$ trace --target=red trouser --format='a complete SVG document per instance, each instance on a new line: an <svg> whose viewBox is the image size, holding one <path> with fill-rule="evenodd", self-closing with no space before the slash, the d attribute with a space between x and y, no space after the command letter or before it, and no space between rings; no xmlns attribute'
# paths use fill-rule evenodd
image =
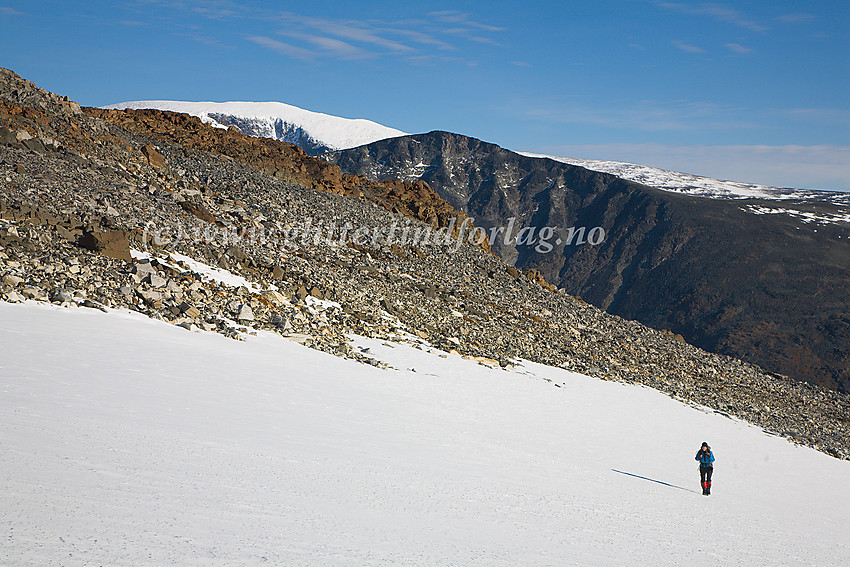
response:
<svg viewBox="0 0 850 567"><path fill-rule="evenodd" d="M711 485L711 479L713 471L713 467L711 466L703 467L705 466L700 466L701 485L703 489L710 489Z"/></svg>

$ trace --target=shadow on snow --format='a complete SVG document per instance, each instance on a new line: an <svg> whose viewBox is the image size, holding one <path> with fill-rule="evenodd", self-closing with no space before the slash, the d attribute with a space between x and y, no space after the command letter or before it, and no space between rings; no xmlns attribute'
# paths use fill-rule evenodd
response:
<svg viewBox="0 0 850 567"><path fill-rule="evenodd" d="M638 475L631 473L622 471L615 469L610 469L614 472L625 475L649 481L663 485L678 489L683 490L697 494L699 494L697 491L665 482Z"/></svg>

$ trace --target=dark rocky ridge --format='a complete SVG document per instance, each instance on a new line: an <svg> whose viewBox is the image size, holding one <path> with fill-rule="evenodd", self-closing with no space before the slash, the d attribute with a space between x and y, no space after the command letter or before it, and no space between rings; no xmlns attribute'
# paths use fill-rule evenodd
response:
<svg viewBox="0 0 850 567"><path fill-rule="evenodd" d="M273 124L273 139L297 145L303 149L309 155L318 155L334 149L312 137L299 126L288 123L278 117ZM263 120L244 118L222 113L209 113L210 117L220 124L229 127L234 127L244 134L250 136L258 137L267 135L268 124Z"/></svg>
<svg viewBox="0 0 850 567"><path fill-rule="evenodd" d="M322 222L347 221L357 226L388 226L395 222L424 227L423 222L394 213L370 199L310 188L280 179L265 170L228 155L192 147L195 126L163 116L173 138L187 145L162 141L148 132L149 116L123 115L120 125L87 115L11 73L0 69L0 135L0 301L47 301L70 308L128 309L193 330L215 331L237 339L256 330L269 330L321 350L376 365L367 355L351 348L345 333L415 341L420 347L453 351L493 366L514 364L520 358L571 369L605 379L645 384L688 403L749 421L775 433L841 458L850 458L850 396L779 378L741 361L702 351L668 334L608 314L562 292L544 288L534 273L524 275L476 247L461 245L455 251L442 246L393 245L382 238L365 246L349 241L241 238L237 242L188 238L154 245L144 238L147 223L169 228L171 233L252 227L275 231L311 218ZM226 269L251 281L251 286L235 287L208 281L188 262L168 255L171 251ZM126 260L130 248L141 249L151 243L152 260ZM32 106L18 105L24 97Z"/></svg>
<svg viewBox="0 0 850 567"><path fill-rule="evenodd" d="M682 335L687 341L708 350L739 357L798 380L811 381L843 392L850 389L850 222L819 224L782 214L752 214L750 207L786 208L813 215L848 215L850 207L821 198L803 201L721 200L670 193L544 158L530 158L472 138L442 131L385 140L323 156L346 171L376 180L386 177L424 180L445 199L487 228L506 224L508 218L516 217L518 226L559 227L556 236L568 242L567 227L603 227L607 236L599 246L562 245L549 253L540 253L532 247L495 242L492 251L519 268L537 268L548 280L612 313Z"/></svg>

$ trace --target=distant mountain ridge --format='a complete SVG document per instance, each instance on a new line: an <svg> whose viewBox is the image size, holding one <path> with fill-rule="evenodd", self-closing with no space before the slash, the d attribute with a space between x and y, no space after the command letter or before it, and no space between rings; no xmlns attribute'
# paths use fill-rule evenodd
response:
<svg viewBox="0 0 850 567"><path fill-rule="evenodd" d="M271 138L299 145L310 155L317 155L328 151L353 147L388 138L405 135L402 131L379 124L369 120L344 118L311 111L279 102L194 102L155 100L142 101L132 101L104 106L105 109L158 109L184 113L199 117L204 123L223 128L233 126L246 135Z"/></svg>
<svg viewBox="0 0 850 567"><path fill-rule="evenodd" d="M832 191L775 187L758 184L718 179L638 164L605 160L571 158L526 152L517 152L528 157L546 158L596 171L612 174L624 179L660 189L706 197L738 199L751 198L760 198L778 200L803 199L824 199L843 202L850 202L850 194Z"/></svg>

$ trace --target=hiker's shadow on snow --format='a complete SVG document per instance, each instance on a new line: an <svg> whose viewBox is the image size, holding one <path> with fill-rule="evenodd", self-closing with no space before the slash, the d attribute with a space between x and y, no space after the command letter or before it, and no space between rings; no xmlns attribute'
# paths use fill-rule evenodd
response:
<svg viewBox="0 0 850 567"><path fill-rule="evenodd" d="M614 472L648 481L660 484L666 486L694 493L699 494L697 491L658 480L650 478L627 472L622 471L615 469L610 469Z"/></svg>

